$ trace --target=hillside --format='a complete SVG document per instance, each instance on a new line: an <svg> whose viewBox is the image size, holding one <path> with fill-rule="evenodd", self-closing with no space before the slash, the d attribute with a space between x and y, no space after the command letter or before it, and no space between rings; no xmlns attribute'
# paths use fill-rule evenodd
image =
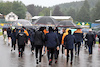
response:
<svg viewBox="0 0 100 67"><path fill-rule="evenodd" d="M82 4L83 6L84 1L78 1L74 2L68 3L59 4L59 5L61 9L61 10L70 8L71 7L75 9L77 9L81 8ZM89 4L90 4L90 8L96 7L95 6L95 4L99 1L97 0L88 0ZM54 6L52 7L54 8L56 6L58 6L56 5Z"/></svg>

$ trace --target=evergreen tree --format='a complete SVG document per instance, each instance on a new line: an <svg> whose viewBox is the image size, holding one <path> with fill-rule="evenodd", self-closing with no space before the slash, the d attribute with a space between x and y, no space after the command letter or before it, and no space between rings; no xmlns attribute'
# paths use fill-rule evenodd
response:
<svg viewBox="0 0 100 67"><path fill-rule="evenodd" d="M83 5L80 10L77 16L77 21L85 22L89 22L90 20L90 10L89 5L87 0L85 0Z"/></svg>
<svg viewBox="0 0 100 67"><path fill-rule="evenodd" d="M95 20L96 20L100 19L100 1L98 0L98 1L95 7Z"/></svg>
<svg viewBox="0 0 100 67"><path fill-rule="evenodd" d="M28 5L27 8L28 12L33 16L37 15L36 14L35 6L32 4L30 5Z"/></svg>
<svg viewBox="0 0 100 67"><path fill-rule="evenodd" d="M71 8L70 8L67 13L68 16L71 16L75 21L76 14L75 9Z"/></svg>
<svg viewBox="0 0 100 67"><path fill-rule="evenodd" d="M60 7L58 6L56 6L54 10L52 15L55 16L63 16L64 14L60 11Z"/></svg>

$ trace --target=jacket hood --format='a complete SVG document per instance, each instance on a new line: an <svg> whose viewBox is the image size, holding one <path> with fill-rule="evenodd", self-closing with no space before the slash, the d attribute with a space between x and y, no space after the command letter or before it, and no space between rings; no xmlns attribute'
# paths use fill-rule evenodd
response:
<svg viewBox="0 0 100 67"><path fill-rule="evenodd" d="M73 33L81 33L83 32L79 29L78 29Z"/></svg>
<svg viewBox="0 0 100 67"><path fill-rule="evenodd" d="M68 33L69 29L68 27L66 30L66 33Z"/></svg>

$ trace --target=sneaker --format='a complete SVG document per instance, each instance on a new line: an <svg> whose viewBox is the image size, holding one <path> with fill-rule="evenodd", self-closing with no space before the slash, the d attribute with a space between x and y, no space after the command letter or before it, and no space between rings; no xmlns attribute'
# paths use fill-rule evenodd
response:
<svg viewBox="0 0 100 67"><path fill-rule="evenodd" d="M20 54L17 56L20 57Z"/></svg>
<svg viewBox="0 0 100 67"><path fill-rule="evenodd" d="M52 60L50 58L49 63L49 65L52 65Z"/></svg>
<svg viewBox="0 0 100 67"><path fill-rule="evenodd" d="M75 56L77 56L77 52L75 52Z"/></svg>
<svg viewBox="0 0 100 67"><path fill-rule="evenodd" d="M8 43L8 46L10 46L10 43Z"/></svg>
<svg viewBox="0 0 100 67"><path fill-rule="evenodd" d="M32 51L32 54L34 54L34 51Z"/></svg>
<svg viewBox="0 0 100 67"><path fill-rule="evenodd" d="M55 60L55 65L57 62L57 60Z"/></svg>
<svg viewBox="0 0 100 67"><path fill-rule="evenodd" d="M36 64L39 64L38 59L37 57L36 60Z"/></svg>
<svg viewBox="0 0 100 67"><path fill-rule="evenodd" d="M73 62L71 60L70 64L72 65Z"/></svg>
<svg viewBox="0 0 100 67"><path fill-rule="evenodd" d="M36 64L39 64L38 60L36 60Z"/></svg>

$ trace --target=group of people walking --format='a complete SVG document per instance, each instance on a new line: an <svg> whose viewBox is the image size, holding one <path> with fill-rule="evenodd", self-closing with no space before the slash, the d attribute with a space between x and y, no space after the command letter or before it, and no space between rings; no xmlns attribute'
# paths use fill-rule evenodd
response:
<svg viewBox="0 0 100 67"><path fill-rule="evenodd" d="M55 58L55 63L57 63L59 55L59 51L62 46L62 55L64 52L64 48L65 50L65 54L67 57L66 62L69 62L69 57L71 56L70 63L71 65L73 62L73 57L74 53L73 55L74 48L75 46L75 55L79 56L80 51L80 47L83 40L84 40L84 36L82 31L80 30L82 29L77 29L72 35L72 31L71 30L67 28L66 30L64 29L63 28L62 33L63 34L59 33L59 31L57 27L55 29L51 27L48 28L48 32L46 29L46 27L40 27L39 29L35 29L37 30L30 28L32 29L26 30L25 27L23 27L19 29L13 29L12 33L11 30L8 28L9 33L7 32L9 35L8 34L8 39L11 38L12 42L12 47L11 52L14 48L14 51L17 43L18 45L18 49L19 55L17 56L22 57L23 55L23 53L25 49L25 44L29 43L28 42L29 39L31 43L31 51L33 55L35 52L36 58L36 64L37 64L41 63L41 59L44 53L45 55L47 51L47 54L49 65L52 65L53 58ZM95 37L93 33L92 32L92 28L91 30L90 28L89 33L86 34L85 39L87 39L87 44L89 48L89 55L92 55L92 49L93 51L92 47L95 40ZM70 56L69 53L71 54ZM5 33L4 31L3 33ZM45 48L45 52L44 50ZM9 42L8 43L9 45Z"/></svg>

